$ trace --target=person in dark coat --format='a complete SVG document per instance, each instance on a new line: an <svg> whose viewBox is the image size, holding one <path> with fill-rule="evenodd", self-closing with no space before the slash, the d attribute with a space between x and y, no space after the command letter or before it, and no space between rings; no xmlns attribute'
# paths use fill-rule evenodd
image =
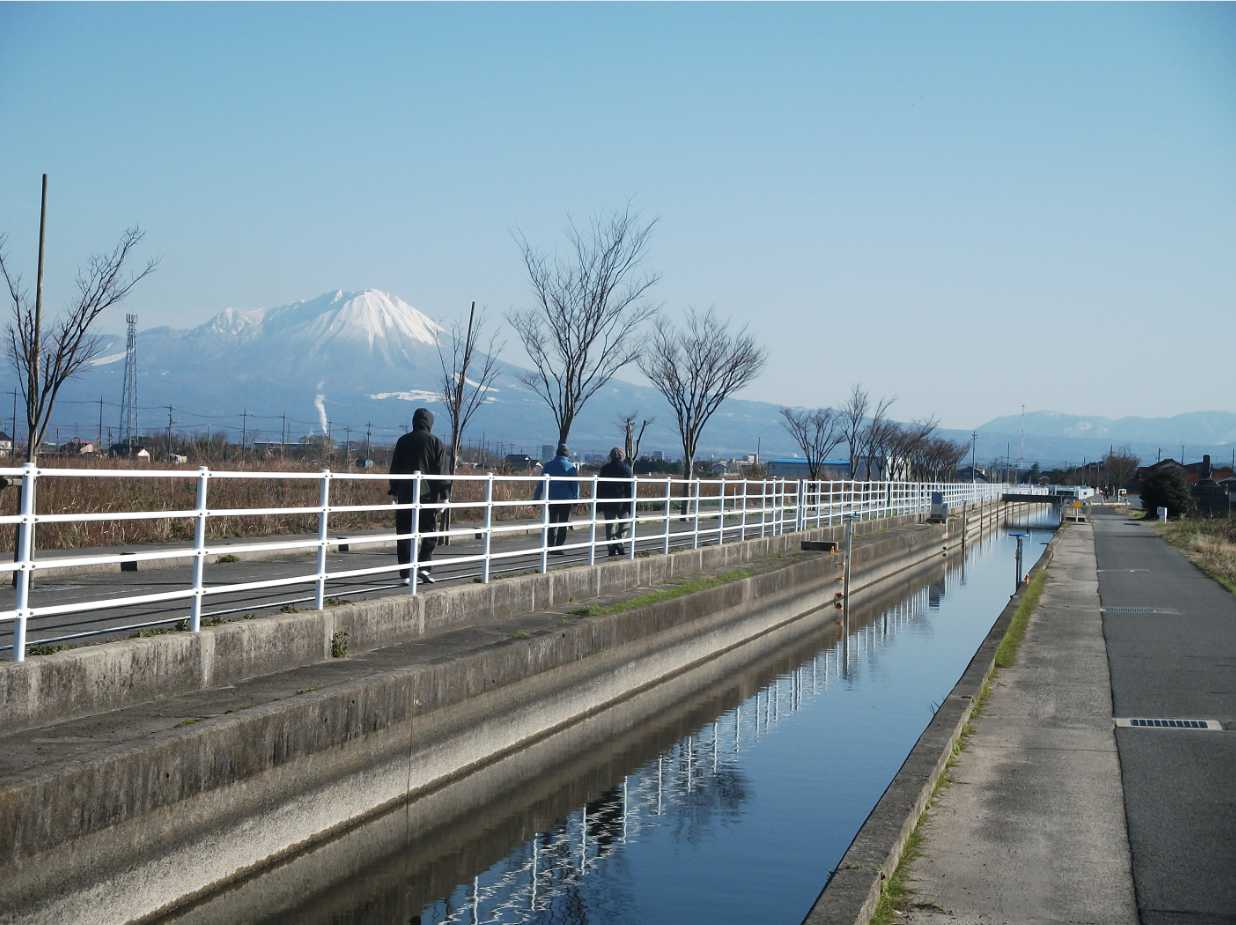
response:
<svg viewBox="0 0 1236 925"><path fill-rule="evenodd" d="M556 477L549 482L549 520L552 525L563 524L569 520L574 503L579 498L579 482L570 477L577 476L577 468L571 460L568 447L564 444L559 444L554 459L546 462L543 468L543 474ZM561 546L565 542L566 526L551 526L548 532L548 546L553 547ZM534 500L541 500L544 483L539 481L534 496ZM561 555L561 551L556 550L550 554Z"/></svg>
<svg viewBox="0 0 1236 925"><path fill-rule="evenodd" d="M420 408L414 412L411 432L404 434L395 445L390 471L392 475L408 475L419 471L424 475L447 475L448 454L444 443L432 433L434 417L428 409ZM420 504L438 504L450 497L451 483L444 479L421 479ZM429 563L437 543L437 536L424 536L421 540L418 556L418 582L433 583ZM399 504L413 504L415 479L390 480L389 492ZM417 531L422 534L437 531L438 509L422 508L419 513ZM413 509L398 509L396 513L396 531L400 534L412 533ZM397 557L400 565L411 564L412 539L397 540ZM402 584L410 584L411 577L410 568L400 571Z"/></svg>
<svg viewBox="0 0 1236 925"><path fill-rule="evenodd" d="M605 521L605 535L609 546L608 553L610 557L621 556L623 551L622 539L625 535L627 525L626 520L632 516L634 482L604 481L608 479L619 479L632 480L633 474L630 465L626 462L622 448L614 447L610 452L608 461L600 470L597 485L598 508Z"/></svg>

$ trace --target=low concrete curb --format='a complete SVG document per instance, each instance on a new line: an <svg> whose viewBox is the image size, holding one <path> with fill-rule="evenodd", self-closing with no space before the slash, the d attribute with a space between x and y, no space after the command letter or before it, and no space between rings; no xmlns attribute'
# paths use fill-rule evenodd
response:
<svg viewBox="0 0 1236 925"><path fill-rule="evenodd" d="M335 634L346 634L349 652L361 653L414 640L463 626L489 624L591 598L622 593L704 571L736 567L742 563L795 550L804 539L837 539L841 528L821 528L652 556L565 568L418 593L392 594L320 610L305 610L204 627L200 633L169 633L151 638L118 640L0 664L0 722L6 733L122 708L163 697L228 685L329 660ZM856 525L860 538L915 522L914 516L862 522ZM855 565L863 565L871 554L858 551Z"/></svg>
<svg viewBox="0 0 1236 925"><path fill-rule="evenodd" d="M803 921L804 925L867 925L877 908L885 880L893 874L972 713L975 699L994 672L996 651L1004 637L1031 578L1051 565L1059 532L1050 541L1038 563L1028 572L1024 585L1010 599L961 676L855 836L817 900Z"/></svg>

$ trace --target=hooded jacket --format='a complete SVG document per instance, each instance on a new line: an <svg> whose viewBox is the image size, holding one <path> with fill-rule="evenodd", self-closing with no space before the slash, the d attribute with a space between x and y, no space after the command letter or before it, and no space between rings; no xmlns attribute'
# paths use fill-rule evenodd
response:
<svg viewBox="0 0 1236 925"><path fill-rule="evenodd" d="M560 477L568 477L577 476L577 469L568 456L556 456L544 465L543 470L544 475L559 477L551 479L549 485L549 501L562 501L575 500L580 496L579 483L574 480L567 481ZM533 500L541 500L544 485L543 481L537 484Z"/></svg>
<svg viewBox="0 0 1236 925"><path fill-rule="evenodd" d="M411 474L418 471L426 475L447 475L447 450L442 441L431 433L434 417L427 409L421 408L414 413L412 431L401 436L395 446L390 469L390 474ZM422 480L420 501L426 503L436 503L449 497L451 485L448 480ZM395 496L399 503L412 503L414 479L391 480L388 494Z"/></svg>

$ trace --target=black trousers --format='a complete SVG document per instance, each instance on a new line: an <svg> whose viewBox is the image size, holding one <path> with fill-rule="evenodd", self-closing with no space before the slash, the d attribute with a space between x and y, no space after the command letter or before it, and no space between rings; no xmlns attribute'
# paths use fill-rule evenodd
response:
<svg viewBox="0 0 1236 925"><path fill-rule="evenodd" d="M418 567L429 568L429 563L438 541L437 537L430 536L421 538L418 556ZM435 531L437 527L437 509L423 509L419 511L418 530L422 533ZM396 510L396 533L405 534L412 532L413 510L409 509ZM399 564L406 565L411 564L412 554L412 539L399 539L397 543L397 559ZM400 578L410 578L411 574L409 569L400 570Z"/></svg>
<svg viewBox="0 0 1236 925"><path fill-rule="evenodd" d="M549 520L551 524L560 524L569 521L574 502L550 502ZM562 545L565 541L567 527L563 526L551 527L548 531L548 546L553 547Z"/></svg>

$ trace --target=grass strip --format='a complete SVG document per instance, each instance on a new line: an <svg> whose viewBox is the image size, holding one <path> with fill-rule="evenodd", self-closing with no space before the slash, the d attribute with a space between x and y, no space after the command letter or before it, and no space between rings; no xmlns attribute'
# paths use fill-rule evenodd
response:
<svg viewBox="0 0 1236 925"><path fill-rule="evenodd" d="M1039 602L1046 578L1046 570L1040 570L1030 581L1005 634L996 651L995 664L997 668L1011 667L1014 663L1018 651L1027 629L1030 617Z"/></svg>
<svg viewBox="0 0 1236 925"><path fill-rule="evenodd" d="M569 612L574 616L585 617L606 616L670 600L744 579L752 576L754 572L749 569L737 569L711 576L703 576L685 581L681 583L647 592L633 597L606 604L595 604L573 609Z"/></svg>
<svg viewBox="0 0 1236 925"><path fill-rule="evenodd" d="M1210 519L1183 519L1156 526L1157 531L1168 542L1179 549L1201 571L1222 585L1229 591L1236 594L1236 521L1220 518Z"/></svg>

